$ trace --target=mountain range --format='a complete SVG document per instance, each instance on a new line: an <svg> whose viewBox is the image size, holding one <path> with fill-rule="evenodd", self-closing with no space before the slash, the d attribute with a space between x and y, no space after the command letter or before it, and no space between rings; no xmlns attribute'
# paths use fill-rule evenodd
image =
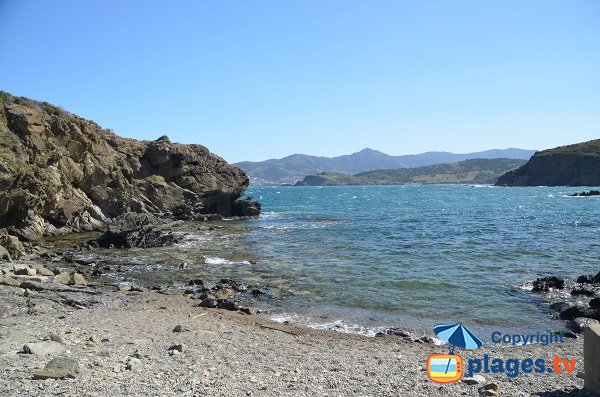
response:
<svg viewBox="0 0 600 397"><path fill-rule="evenodd" d="M329 186L352 185L395 185L412 183L427 184L469 183L482 184L495 183L501 175L526 163L526 160L518 159L496 158L492 159L473 159L457 162L418 167L376 170L359 173L355 175L350 175L338 173L324 173L306 176L302 181L297 182L295 186Z"/></svg>
<svg viewBox="0 0 600 397"><path fill-rule="evenodd" d="M392 156L376 150L366 148L353 154L334 157L324 157L301 154L295 154L279 159L274 159L258 162L245 161L233 164L240 168L249 176L251 183L256 184L271 184L296 183L307 175L329 172L352 174L381 169L410 168L447 163L452 163L472 159L483 159L504 158L528 160L536 151L515 148L501 149L495 149L478 152L459 154L440 151L427 152L419 154Z"/></svg>

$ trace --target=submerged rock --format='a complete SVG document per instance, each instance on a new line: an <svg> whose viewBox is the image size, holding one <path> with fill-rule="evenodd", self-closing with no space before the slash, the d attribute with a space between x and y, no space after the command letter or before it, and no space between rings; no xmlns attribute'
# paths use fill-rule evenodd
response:
<svg viewBox="0 0 600 397"><path fill-rule="evenodd" d="M570 196L577 197L585 197L596 196L600 196L600 191L594 190L587 191L589 192L584 191L580 193L575 193Z"/></svg>

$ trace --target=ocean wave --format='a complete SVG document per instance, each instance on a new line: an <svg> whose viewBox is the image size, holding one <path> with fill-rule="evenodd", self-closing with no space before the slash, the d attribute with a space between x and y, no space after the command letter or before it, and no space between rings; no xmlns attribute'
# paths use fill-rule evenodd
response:
<svg viewBox="0 0 600 397"><path fill-rule="evenodd" d="M204 263L207 264L218 265L239 264L244 264L248 265L252 264L250 262L246 260L242 261L231 261L223 258L217 257L206 257Z"/></svg>
<svg viewBox="0 0 600 397"><path fill-rule="evenodd" d="M359 324L350 323L343 320L338 320L327 322L313 322L310 317L306 317L291 313L279 313L269 316L270 320L282 323L287 323L301 325L318 330L330 330L343 333L357 334L366 336L373 337L379 332L385 331L386 327L379 327L369 328Z"/></svg>

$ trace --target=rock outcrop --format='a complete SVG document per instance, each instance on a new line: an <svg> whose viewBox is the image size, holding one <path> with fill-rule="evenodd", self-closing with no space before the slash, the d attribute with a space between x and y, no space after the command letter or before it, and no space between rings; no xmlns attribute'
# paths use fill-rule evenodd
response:
<svg viewBox="0 0 600 397"><path fill-rule="evenodd" d="M517 169L508 172L499 178L496 184L498 186L600 186L600 139L572 145L564 146L538 152L524 165Z"/></svg>
<svg viewBox="0 0 600 397"><path fill-rule="evenodd" d="M244 172L211 153L203 146L172 143L164 136L155 141L139 141L120 137L96 124L47 103L14 96L0 91L0 228L24 241L33 241L45 236L82 231L105 230L112 219L131 212L153 214L160 218L191 219L210 219L206 214L231 216L233 203L243 194L249 182Z"/></svg>

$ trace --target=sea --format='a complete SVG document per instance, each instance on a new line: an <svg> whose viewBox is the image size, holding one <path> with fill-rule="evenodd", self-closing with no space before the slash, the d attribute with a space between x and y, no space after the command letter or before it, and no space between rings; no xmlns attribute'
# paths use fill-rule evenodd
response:
<svg viewBox="0 0 600 397"><path fill-rule="evenodd" d="M226 220L212 223L184 223L177 231L181 240L175 246L152 249L111 250L102 254L116 258L128 268L128 272L109 274L120 282L133 282L148 286L159 284L185 290L188 280L200 278L210 285L225 277L241 283L261 285L267 293L257 297L248 294L248 303L260 308L265 316L277 321L372 336L392 326L428 332L437 323L463 323L476 332L522 333L564 329L565 323L556 319L548 304L557 300L578 300L566 290L544 295L531 293L532 281L539 277L554 275L564 277L571 283L580 275L600 272L600 197L572 197L580 188L517 187L507 188L484 185L402 185L392 186L294 187L290 186L250 186L246 194L262 203L263 213L258 218Z"/></svg>

